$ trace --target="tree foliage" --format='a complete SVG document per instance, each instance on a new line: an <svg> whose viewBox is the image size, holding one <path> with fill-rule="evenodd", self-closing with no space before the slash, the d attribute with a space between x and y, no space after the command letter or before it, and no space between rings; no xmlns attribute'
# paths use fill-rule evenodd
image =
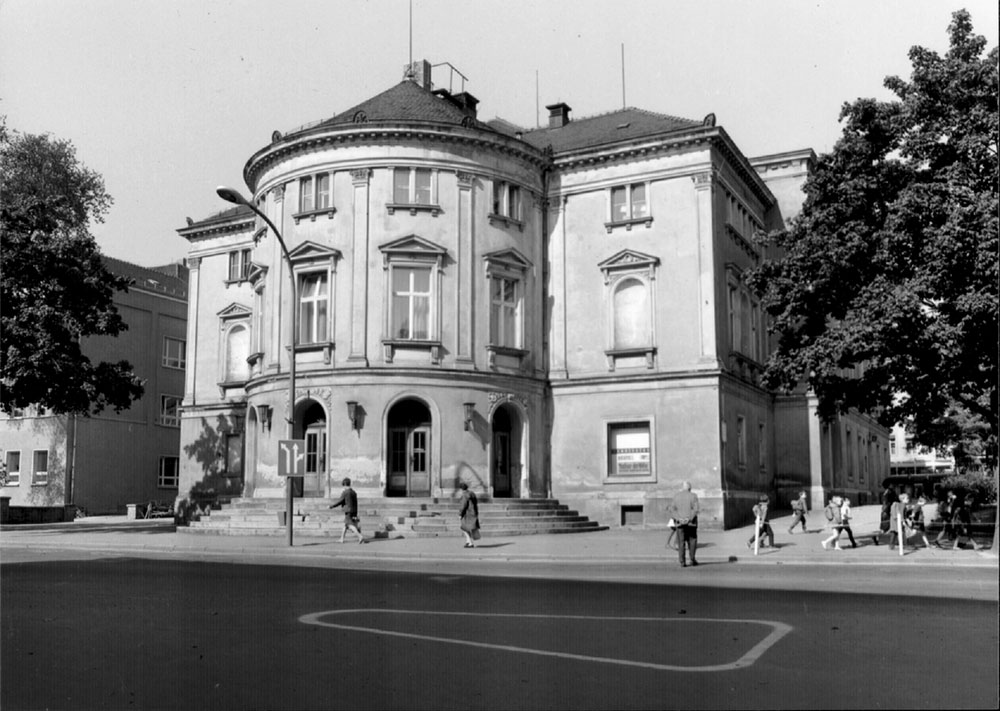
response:
<svg viewBox="0 0 1000 711"><path fill-rule="evenodd" d="M997 429L998 277L998 48L984 54L986 39L973 33L970 14L958 10L949 25L950 48L944 57L922 47L911 48L912 75L909 82L890 76L884 83L898 98L887 102L864 98L842 106L843 134L829 154L821 156L805 186L806 198L801 213L785 231L770 234L761 240L775 258L766 260L748 276L771 317L777 346L766 367L765 383L786 390L804 382L818 395L821 416L828 418L852 407L878 413L883 424L908 421L917 440L931 446L955 442L955 427L971 419L995 440Z"/></svg>
<svg viewBox="0 0 1000 711"><path fill-rule="evenodd" d="M92 363L81 349L81 339L92 336L115 336L127 328L112 301L115 291L127 289L129 279L111 274L103 264L96 242L89 232L90 220L102 221L111 201L100 175L78 163L72 143L42 135L23 134L9 130L0 121L0 324L3 330L0 351L0 406L6 412L34 405L59 413L95 414L108 406L119 412L143 394L143 387L127 361Z"/></svg>

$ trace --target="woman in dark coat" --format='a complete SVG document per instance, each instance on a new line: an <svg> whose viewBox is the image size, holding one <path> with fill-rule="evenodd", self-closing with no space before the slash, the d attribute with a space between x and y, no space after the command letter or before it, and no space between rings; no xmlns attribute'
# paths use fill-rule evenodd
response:
<svg viewBox="0 0 1000 711"><path fill-rule="evenodd" d="M459 502L460 506L459 513L461 520L461 529L466 539L465 548L475 548L474 540L479 539L480 535L479 531L480 527L478 516L478 504L476 496L473 492L468 489L468 485L464 481L458 485L462 491Z"/></svg>

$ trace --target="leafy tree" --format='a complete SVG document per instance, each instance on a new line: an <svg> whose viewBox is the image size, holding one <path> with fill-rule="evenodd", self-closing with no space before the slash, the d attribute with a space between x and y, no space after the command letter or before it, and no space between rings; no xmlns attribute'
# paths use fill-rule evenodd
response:
<svg viewBox="0 0 1000 711"><path fill-rule="evenodd" d="M100 175L80 164L70 141L9 131L0 119L0 324L3 333L0 354L0 407L6 412L36 404L57 413L95 414L109 406L120 412L141 396L144 390L128 361L92 363L81 349L81 339L90 336L115 336L127 328L112 301L115 291L126 290L130 280L111 274L104 265L88 226L91 219L101 222L111 202Z"/></svg>
<svg viewBox="0 0 1000 711"><path fill-rule="evenodd" d="M890 76L884 83L898 98L887 102L863 98L842 107L843 134L829 154L821 156L805 187L806 199L801 213L788 229L760 239L774 259L766 260L748 276L773 320L776 345L763 378L769 386L788 390L803 382L818 395L821 416L827 418L853 408L878 414L883 425L908 421L918 442L931 446L954 444L975 428L995 445L997 430L998 280L998 49L984 53L986 39L973 33L969 13L957 11L949 27L950 47L945 57L922 47L911 48L912 75L909 82Z"/></svg>

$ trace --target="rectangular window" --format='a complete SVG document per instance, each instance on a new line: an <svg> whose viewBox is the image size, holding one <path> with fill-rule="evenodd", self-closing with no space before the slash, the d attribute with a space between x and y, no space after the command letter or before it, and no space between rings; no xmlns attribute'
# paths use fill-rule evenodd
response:
<svg viewBox="0 0 1000 711"><path fill-rule="evenodd" d="M235 250L229 253L229 281L243 281L247 279L249 272L251 261L251 249Z"/></svg>
<svg viewBox="0 0 1000 711"><path fill-rule="evenodd" d="M394 266L392 270L392 307L390 328L391 338L403 340L426 340L430 339L431 295L431 267Z"/></svg>
<svg viewBox="0 0 1000 711"><path fill-rule="evenodd" d="M490 336L492 345L513 348L521 348L520 327L520 307L519 284L517 280L506 277L492 277L491 282L491 313Z"/></svg>
<svg viewBox="0 0 1000 711"><path fill-rule="evenodd" d="M48 485L48 450L35 450L33 453L33 472L32 485Z"/></svg>
<svg viewBox="0 0 1000 711"><path fill-rule="evenodd" d="M306 444L305 465L306 473L310 474L321 473L326 470L326 434L325 429L319 428L312 428L306 432Z"/></svg>
<svg viewBox="0 0 1000 711"><path fill-rule="evenodd" d="M179 485L179 457L173 456L162 456L159 461L158 488L165 488L176 489Z"/></svg>
<svg viewBox="0 0 1000 711"><path fill-rule="evenodd" d="M766 428L765 424L762 423L758 425L758 451L759 467L761 470L765 470L767 465Z"/></svg>
<svg viewBox="0 0 1000 711"><path fill-rule="evenodd" d="M610 221L615 222L622 222L634 220L641 220L647 218L650 214L647 196L647 188L644 182L625 186L616 186L611 188L611 208Z"/></svg>
<svg viewBox="0 0 1000 711"><path fill-rule="evenodd" d="M650 425L648 422L629 422L627 423L612 423L608 425L608 477L652 476Z"/></svg>
<svg viewBox="0 0 1000 711"><path fill-rule="evenodd" d="M313 186L313 177L305 177L300 179L300 191L299 212L308 212L315 209Z"/></svg>
<svg viewBox="0 0 1000 711"><path fill-rule="evenodd" d="M319 343L328 341L329 302L329 281L327 272L318 272L303 275L300 280L300 320L299 324L300 338L300 344Z"/></svg>
<svg viewBox="0 0 1000 711"><path fill-rule="evenodd" d="M745 467L747 463L746 448L746 424L744 416L738 416L736 420L736 427L737 449L738 463L740 467Z"/></svg>
<svg viewBox="0 0 1000 711"><path fill-rule="evenodd" d="M177 396L167 395L161 395L160 400L160 424L165 426L180 427L180 420L179 409L182 398Z"/></svg>
<svg viewBox="0 0 1000 711"><path fill-rule="evenodd" d="M431 204L432 200L431 181L431 171L428 169L422 169L418 168L413 170L414 180L414 189L412 202L418 204Z"/></svg>
<svg viewBox="0 0 1000 711"><path fill-rule="evenodd" d="M522 213L521 190L519 186L503 181L493 181L493 201L492 214L505 217L520 222Z"/></svg>
<svg viewBox="0 0 1000 711"><path fill-rule="evenodd" d="M397 204L418 205L430 205L434 203L433 177L431 169L425 168L394 168L393 173L393 202Z"/></svg>
<svg viewBox="0 0 1000 711"><path fill-rule="evenodd" d="M163 344L162 365L166 367L181 369L186 368L186 340L169 337L164 337Z"/></svg>
<svg viewBox="0 0 1000 711"><path fill-rule="evenodd" d="M332 201L331 178L330 174L326 173L316 176L316 194L315 205L316 209L325 209L332 206Z"/></svg>
<svg viewBox="0 0 1000 711"><path fill-rule="evenodd" d="M854 441L851 429L847 428L846 432L847 462L847 477L848 481L854 481L855 460Z"/></svg>
<svg viewBox="0 0 1000 711"><path fill-rule="evenodd" d="M243 438L241 434L227 434L225 437L225 452L226 456L225 465L226 476L235 478L243 476Z"/></svg>
<svg viewBox="0 0 1000 711"><path fill-rule="evenodd" d="M409 187L410 183L410 170L406 168L395 168L393 172L393 202L402 204L409 203L410 199Z"/></svg>
<svg viewBox="0 0 1000 711"><path fill-rule="evenodd" d="M21 466L21 453L18 451L7 451L5 461L7 480L5 486L19 486L20 482Z"/></svg>

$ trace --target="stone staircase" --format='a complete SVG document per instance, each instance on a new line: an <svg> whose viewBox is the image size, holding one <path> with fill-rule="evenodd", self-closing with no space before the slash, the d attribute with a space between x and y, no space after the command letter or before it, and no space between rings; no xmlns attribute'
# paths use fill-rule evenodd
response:
<svg viewBox="0 0 1000 711"><path fill-rule="evenodd" d="M363 535L378 538L461 537L458 499L430 498L379 498L359 500L359 514ZM479 514L482 536L490 537L599 531L607 528L568 508L554 499L489 499L479 498ZM236 535L284 535L287 530L283 521L286 501L275 499L236 498L217 509L210 510L177 531L201 534ZM293 530L301 536L340 537L343 527L343 508L329 509L329 500L320 498L300 498L293 501Z"/></svg>

